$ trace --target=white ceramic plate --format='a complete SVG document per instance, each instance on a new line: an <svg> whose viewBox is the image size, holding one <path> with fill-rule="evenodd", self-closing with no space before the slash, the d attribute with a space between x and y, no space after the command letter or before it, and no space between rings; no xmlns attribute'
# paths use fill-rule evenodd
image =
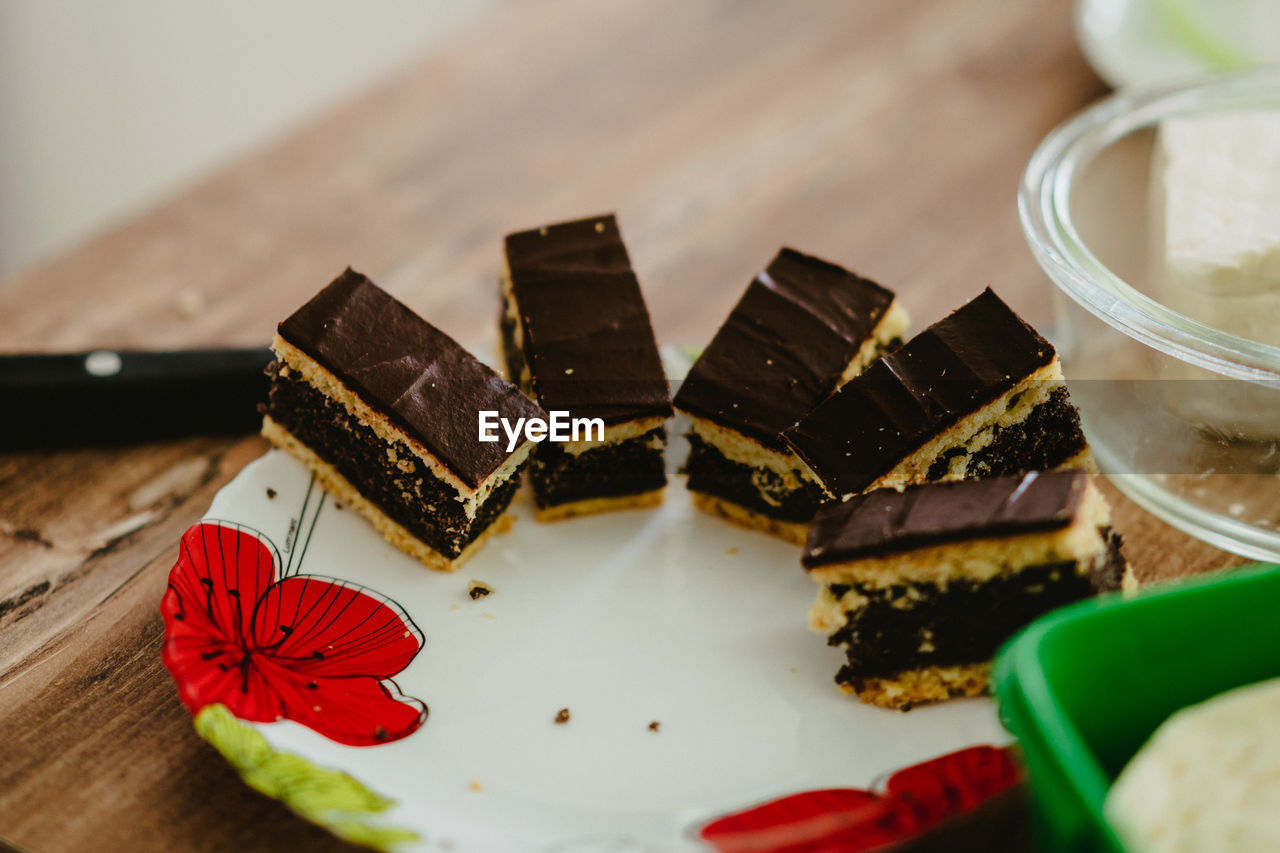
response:
<svg viewBox="0 0 1280 853"><path fill-rule="evenodd" d="M665 503L656 510L635 510L545 525L535 522L527 491L512 504L516 525L452 575L428 570L387 544L362 518L325 497L302 465L278 450L250 464L215 497L207 518L243 525L274 546L289 573L351 581L398 605L426 639L421 650L393 680L401 693L427 703L430 715L416 732L387 744L346 747L291 719L247 725L197 716L198 728L237 765L250 783L348 836L413 850L494 851L699 850L695 829L711 817L800 790L867 785L886 772L972 744L1008 742L989 699L962 700L900 713L862 705L838 691L832 680L843 656L807 629L806 612L817 589L799 567L797 547L703 514L692 507L681 479L673 477ZM311 778L311 766L341 770L392 802L376 812ZM285 773L263 756L288 752L307 760ZM474 602L467 594L470 580L483 580L497 591ZM553 722L561 708L569 708L569 723Z"/></svg>

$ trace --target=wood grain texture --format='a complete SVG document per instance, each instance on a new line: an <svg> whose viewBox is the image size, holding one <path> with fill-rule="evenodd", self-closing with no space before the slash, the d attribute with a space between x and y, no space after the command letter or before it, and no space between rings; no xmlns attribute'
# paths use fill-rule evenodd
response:
<svg viewBox="0 0 1280 853"><path fill-rule="evenodd" d="M542 0L510 6L405 74L80 249L0 286L0 347L6 350L261 344L283 316L350 263L467 344L492 349L496 336L495 280L501 233L542 222L617 209L662 340L706 341L756 269L783 243L839 260L897 289L921 328L990 284L1034 322L1047 320L1047 287L1020 236L1012 200L1022 166L1045 131L1104 91L1071 43L1068 3L1009 3L1004 0L919 0L909 3L629 0ZM0 455L0 836L35 850L339 849L343 846L252 791L196 736L161 664L158 604L182 530L200 517L215 491L266 448L261 439L202 439L110 450ZM1190 574L1240 561L1167 528L1110 491L1132 561L1146 580Z"/></svg>

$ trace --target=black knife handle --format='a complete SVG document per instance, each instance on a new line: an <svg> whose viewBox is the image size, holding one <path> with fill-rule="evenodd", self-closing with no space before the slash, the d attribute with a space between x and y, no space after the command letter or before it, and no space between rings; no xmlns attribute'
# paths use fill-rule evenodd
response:
<svg viewBox="0 0 1280 853"><path fill-rule="evenodd" d="M30 354L0 355L0 450L73 447L137 442L206 434L244 434L256 431L262 423L257 404L265 402L269 382L263 372L273 356L270 349L189 350L162 352L107 350L69 354Z"/></svg>

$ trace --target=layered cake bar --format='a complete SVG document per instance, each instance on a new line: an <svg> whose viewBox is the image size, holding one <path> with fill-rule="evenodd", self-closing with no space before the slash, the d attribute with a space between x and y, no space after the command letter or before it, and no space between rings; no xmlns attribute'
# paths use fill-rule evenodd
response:
<svg viewBox="0 0 1280 853"><path fill-rule="evenodd" d="M989 289L924 331L844 385L783 435L785 440L830 495L843 499L865 490L938 480L1000 476L1024 471L1093 466L1075 407L1071 405L1055 349Z"/></svg>
<svg viewBox="0 0 1280 853"><path fill-rule="evenodd" d="M690 417L690 454L684 468L695 501L702 509L803 544L807 524L824 498L823 490L781 439L781 435L833 391L902 339L908 318L892 292L837 265L784 247L763 272L757 275L689 373L676 396L675 405Z"/></svg>
<svg viewBox="0 0 1280 853"><path fill-rule="evenodd" d="M502 338L508 376L548 412L565 412L567 421L584 424L568 441L545 441L535 450L530 470L539 521L548 521L607 510L654 505L661 501L666 482L663 454L666 440L665 422L673 413L669 389L644 300L613 214L514 233L505 238L505 270L502 279ZM593 431L588 422L595 420L600 428Z"/></svg>
<svg viewBox="0 0 1280 853"><path fill-rule="evenodd" d="M432 568L448 571L457 568L488 536L510 526L504 512L518 487L520 469L532 446L527 440L508 452L506 442L480 443L477 412L488 409L513 422L518 418L545 418L545 413L514 386L364 276L349 269L280 324L272 346L277 358L268 370L272 379L262 430L264 436L305 463L333 495L365 516L389 542Z"/></svg>
<svg viewBox="0 0 1280 853"><path fill-rule="evenodd" d="M985 692L990 660L999 645L1022 627L1049 610L1096 593L1119 588L1126 568L1119 535L1111 531L1108 505L1085 470L918 485L904 490L880 489L824 506L814 519L802 560L805 570L823 587L810 612L810 626L848 654L835 679L842 689L873 705L903 709L922 703Z"/></svg>

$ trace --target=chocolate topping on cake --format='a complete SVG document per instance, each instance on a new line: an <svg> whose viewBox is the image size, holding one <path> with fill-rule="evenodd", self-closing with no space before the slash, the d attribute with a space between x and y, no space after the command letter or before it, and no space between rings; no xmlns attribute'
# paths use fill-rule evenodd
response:
<svg viewBox="0 0 1280 853"><path fill-rule="evenodd" d="M831 493L837 496L860 492L931 438L954 425L965 416L991 402L1055 358L1054 348L989 289L912 339L898 350L880 359L822 403L782 436Z"/></svg>
<svg viewBox="0 0 1280 853"><path fill-rule="evenodd" d="M677 407L738 431L774 449L785 449L778 435L806 414L829 393L893 302L894 293L841 267L784 247L764 271L758 274L686 378L676 398Z"/></svg>
<svg viewBox="0 0 1280 853"><path fill-rule="evenodd" d="M278 326L279 335L324 367L423 446L462 481L475 489L508 459L505 442L481 443L478 439L478 410L494 410L506 419L545 417L545 413L518 389L475 358L445 333L441 332L361 274L348 269Z"/></svg>
<svg viewBox="0 0 1280 853"><path fill-rule="evenodd" d="M505 238L507 265L523 331L522 345L532 378L534 395L546 410L568 410L574 417L598 417L611 424L646 417L666 417L672 413L670 394L648 313L613 214L511 234Z"/></svg>
<svg viewBox="0 0 1280 853"><path fill-rule="evenodd" d="M828 502L817 514L811 526L802 564L809 568L974 537L996 537L1056 529L1067 526L1074 517L1089 480L1087 472L1076 470L1059 472L1031 472L1018 477L955 481L910 487L900 492L891 488L873 490L844 502Z"/></svg>

